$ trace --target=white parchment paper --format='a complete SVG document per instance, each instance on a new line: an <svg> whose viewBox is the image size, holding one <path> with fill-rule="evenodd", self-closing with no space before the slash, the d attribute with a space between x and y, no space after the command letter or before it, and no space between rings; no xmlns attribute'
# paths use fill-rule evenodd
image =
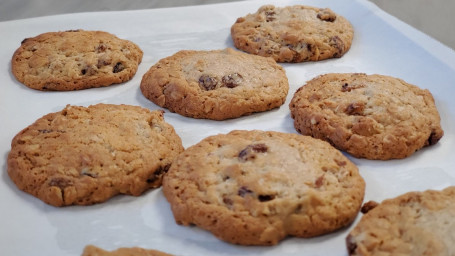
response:
<svg viewBox="0 0 455 256"><path fill-rule="evenodd" d="M92 104L103 103L139 105L153 110L160 108L142 96L139 86L143 74L160 59L183 49L209 50L233 47L230 35L230 28L237 18L256 11L263 4L274 4L278 6L301 4L330 8L347 18L354 25L355 35L351 50L341 58L312 63L283 64L290 83L290 90L285 104L279 109L227 121L196 120L166 111L165 117L181 137L185 147L191 146L207 136L237 129L260 129L295 133L288 105L295 91L307 81L320 74L332 72L353 72L374 73L398 77L432 92L441 115L445 135L438 144L422 150L403 160L375 161L350 158L358 167L367 184L365 200L381 200L414 190L439 189L455 184L454 130L455 124L455 52L388 15L365 0L315 1L272 0L268 1L251 1L192 7L116 12L82 13L0 22L0 165L2 169L0 181L0 255L80 255L85 245L93 244L106 249L137 246L156 249L179 255L347 255L344 239L352 226L330 234L310 239L289 238L272 247L248 247L231 245L220 241L207 232L196 227L186 227L175 224L170 208L160 189L150 191L139 197L118 196L102 204L85 207L54 208L17 189L8 177L6 160L12 138L21 130L45 114L61 110L67 104L88 106ZM126 83L109 87L70 92L42 92L29 89L15 80L11 73L11 57L24 38L35 36L40 33L81 28L87 30L104 30L136 43L144 50L144 58L135 77Z"/></svg>

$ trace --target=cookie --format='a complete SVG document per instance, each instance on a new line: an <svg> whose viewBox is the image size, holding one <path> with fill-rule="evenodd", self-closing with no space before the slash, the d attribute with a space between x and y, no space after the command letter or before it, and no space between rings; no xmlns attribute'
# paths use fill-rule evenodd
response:
<svg viewBox="0 0 455 256"><path fill-rule="evenodd" d="M381 75L369 75L356 73L350 74L339 74L333 73L316 77L297 90L289 105L295 128L302 134L325 140L339 149L347 152L353 156L360 158L388 160L408 157L416 151L424 147L437 143L443 135L439 114L432 95L428 90L419 88L400 79Z"/></svg>
<svg viewBox="0 0 455 256"><path fill-rule="evenodd" d="M124 248L120 248L116 250L112 251L107 251L92 245L89 245L85 247L83 252L81 256L171 256L171 254L169 254L156 250L139 248L139 247Z"/></svg>
<svg viewBox="0 0 455 256"><path fill-rule="evenodd" d="M285 101L289 87L287 78L284 69L276 63L273 59L250 55L242 52L227 48L223 50L205 51L194 51L186 50L180 51L172 56L162 59L152 67L143 77L140 87L144 96L156 104L169 110L188 117L221 120L238 117L256 112L266 111L281 106Z"/></svg>
<svg viewBox="0 0 455 256"><path fill-rule="evenodd" d="M196 225L213 233L216 237L231 243L245 245L274 245L287 236L310 237L326 234L352 223L359 210L364 196L365 184L356 166L342 154L326 142L302 135L260 131L238 131L209 137L189 148L176 158L163 180L163 192L170 204L176 223L184 225Z"/></svg>
<svg viewBox="0 0 455 256"><path fill-rule="evenodd" d="M180 137L175 132L172 126L163 121L163 111L153 111L137 106L100 104L87 107L69 106L58 112L47 114L20 132L13 138L7 162L8 174L17 187L51 205L57 206L76 205L87 205L104 202L113 196L119 194L125 194L139 196L147 189L159 187L162 181L162 176L168 169L172 161L183 149Z"/></svg>
<svg viewBox="0 0 455 256"><path fill-rule="evenodd" d="M134 75L142 58L143 52L137 45L130 41L121 39L110 33L99 31L72 30L72 31L44 33L32 38L27 38L22 41L21 45L15 52L12 58L12 72L18 81L33 89L47 91L66 91L108 86L130 80Z"/></svg>
<svg viewBox="0 0 455 256"><path fill-rule="evenodd" d="M349 234L346 239L347 248L350 255L363 256L386 255L453 255L455 250L454 245L454 237L453 232L455 225L455 187L449 187L441 191L431 190L420 192L410 192L392 199L385 200L376 207L366 213L355 227Z"/></svg>
<svg viewBox="0 0 455 256"><path fill-rule="evenodd" d="M342 56L350 49L353 38L354 32L353 28L349 21L342 16L338 15L328 8L317 8L308 6L298 5L283 7L276 7L272 5L266 5L259 8L257 12L253 14L249 14L244 17L238 18L231 28L231 34L235 47L249 53L268 57L272 57L278 62L295 62L318 61L333 58L337 58Z"/></svg>

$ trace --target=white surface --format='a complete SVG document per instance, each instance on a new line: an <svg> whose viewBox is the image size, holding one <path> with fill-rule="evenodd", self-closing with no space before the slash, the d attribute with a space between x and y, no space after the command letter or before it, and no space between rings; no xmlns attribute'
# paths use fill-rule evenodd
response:
<svg viewBox="0 0 455 256"><path fill-rule="evenodd" d="M230 245L216 239L211 234L196 227L176 226L169 207L160 189L148 192L140 197L118 196L102 204L84 207L54 208L17 189L8 177L6 160L12 138L18 132L45 114L61 110L66 104L87 105L98 103L132 104L154 109L159 108L143 97L139 89L139 84L143 74L157 61L182 49L218 49L233 46L230 36L230 27L238 17L257 10L264 2L258 1L249 1L216 5L134 11L73 14L4 22L0 22L0 31L2 38L0 50L0 74L2 91L0 95L0 115L2 122L0 137L0 157L2 172L0 183L0 250L2 255L80 255L85 245L94 244L106 249L135 246L153 248L180 255L346 255L344 239L351 227L320 237L309 239L289 238L272 247L246 247ZM361 0L353 1L307 0L304 4L316 6L328 6L351 21L355 29L355 35L351 50L341 58L314 63L284 64L291 86L286 102L280 109L222 122L186 118L166 111L165 117L176 129L186 147L196 143L208 135L228 132L234 129L261 129L295 133L287 105L296 89L316 75L331 72L353 72L376 73L398 77L432 92L441 115L445 135L438 144L420 151L407 159L387 161L374 161L351 158L358 166L367 184L365 200L380 200L413 190L438 189L455 184L455 161L453 155L455 148L455 107L453 82L455 78L455 55L453 51L383 12L371 3ZM42 92L29 89L15 80L11 73L10 58L23 39L45 32L77 28L92 30L104 30L135 42L144 50L144 58L135 77L127 83L110 87L70 92ZM268 2L280 6L303 3L300 1L275 1Z"/></svg>
<svg viewBox="0 0 455 256"><path fill-rule="evenodd" d="M86 12L131 10L172 7L218 3L236 1L238 0L170 0L166 1L160 0L136 0L132 1L118 0L80 0L76 1L70 0L0 0L0 21L19 19L68 13ZM452 14L455 9L455 1L451 0L433 0L430 2L426 0L370 0L384 10L421 31L430 35L455 50L455 33L452 32L452 28L455 24L455 15Z"/></svg>

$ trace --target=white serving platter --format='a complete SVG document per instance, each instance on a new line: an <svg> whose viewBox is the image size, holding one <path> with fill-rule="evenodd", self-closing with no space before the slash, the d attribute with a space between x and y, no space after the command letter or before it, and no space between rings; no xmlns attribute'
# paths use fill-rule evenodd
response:
<svg viewBox="0 0 455 256"><path fill-rule="evenodd" d="M196 120L166 111L165 117L181 137L185 147L191 146L209 135L228 132L235 129L259 129L295 133L288 105L295 91L307 81L318 75L333 72L355 72L395 76L432 92L439 110L445 135L438 144L424 149L405 159L386 161L377 161L358 159L348 156L358 167L366 182L365 200L379 201L410 191L444 188L455 184L455 57L454 51L387 14L366 0L307 0L303 1L283 0L249 1L210 5L133 11L80 13L0 22L0 118L1 122L0 145L0 255L80 255L85 245L92 244L110 250L120 247L137 246L156 249L179 255L346 255L345 238L352 226L327 235L308 239L288 238L273 247L237 246L220 241L202 229L176 225L171 210L160 189L149 191L139 197L117 196L104 203L91 206L52 207L18 189L8 177L6 161L14 135L43 115L61 110L66 104L87 106L98 103L139 105L154 110L160 108L142 96L139 87L142 76L156 61L183 49L208 50L234 47L230 35L230 28L237 18L256 11L264 3L282 6L301 4L330 8L348 19L354 27L355 35L351 49L341 58L312 63L283 64L290 83L290 88L286 103L279 109L227 121ZM45 32L71 29L103 30L137 43L144 52L143 60L134 78L126 83L109 87L68 92L43 92L30 89L19 83L12 75L10 59L22 40Z"/></svg>

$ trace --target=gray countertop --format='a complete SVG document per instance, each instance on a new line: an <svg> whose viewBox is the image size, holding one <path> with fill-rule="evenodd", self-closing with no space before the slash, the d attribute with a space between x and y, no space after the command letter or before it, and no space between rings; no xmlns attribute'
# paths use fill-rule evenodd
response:
<svg viewBox="0 0 455 256"><path fill-rule="evenodd" d="M0 21L4 21L34 17L68 13L95 11L110 11L144 9L172 7L190 5L197 5L237 1L235 0L139 0L130 1L122 0L81 0L77 1L67 0L0 0ZM453 29L455 22L455 16L451 14L455 9L455 0L435 0L431 1L425 0L369 0L385 11L452 48L455 49L455 33Z"/></svg>

